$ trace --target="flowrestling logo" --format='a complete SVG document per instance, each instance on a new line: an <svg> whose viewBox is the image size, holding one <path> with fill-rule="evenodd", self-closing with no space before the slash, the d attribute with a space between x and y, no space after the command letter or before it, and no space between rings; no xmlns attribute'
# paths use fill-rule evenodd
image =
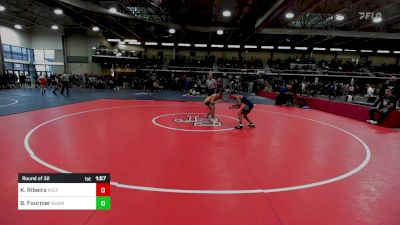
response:
<svg viewBox="0 0 400 225"><path fill-rule="evenodd" d="M203 126L218 127L223 126L223 123L216 118L205 118L198 115L187 115L185 119L180 118L176 118L172 120L175 122L180 123L186 123L191 124L194 126Z"/></svg>
<svg viewBox="0 0 400 225"><path fill-rule="evenodd" d="M359 12L360 18L359 16L360 20L375 19L382 19L382 13L380 12Z"/></svg>

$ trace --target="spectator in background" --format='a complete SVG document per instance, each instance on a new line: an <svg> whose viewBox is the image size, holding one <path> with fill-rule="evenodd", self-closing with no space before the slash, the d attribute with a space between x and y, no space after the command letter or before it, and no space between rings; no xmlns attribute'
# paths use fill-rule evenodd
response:
<svg viewBox="0 0 400 225"><path fill-rule="evenodd" d="M368 84L366 85L367 89L367 93L365 97L369 98L372 97L373 97L374 91L374 89L370 86L372 85Z"/></svg>
<svg viewBox="0 0 400 225"><path fill-rule="evenodd" d="M221 78L218 78L216 82L217 82L217 86L216 89L221 90L223 90L224 86L224 84Z"/></svg>
<svg viewBox="0 0 400 225"><path fill-rule="evenodd" d="M69 75L67 74L63 74L61 77L62 86L61 93L63 96L64 94L64 89L66 89L67 93L68 96L69 94Z"/></svg>
<svg viewBox="0 0 400 225"><path fill-rule="evenodd" d="M185 75L183 76L182 77L183 85L183 89L185 92L189 90L191 85L190 82L189 78Z"/></svg>
<svg viewBox="0 0 400 225"><path fill-rule="evenodd" d="M38 75L36 73L33 75L33 79L34 87L37 88L38 82L37 83L38 79Z"/></svg>
<svg viewBox="0 0 400 225"><path fill-rule="evenodd" d="M337 97L341 98L343 90L343 84L341 83L337 83L336 86L336 97Z"/></svg>
<svg viewBox="0 0 400 225"><path fill-rule="evenodd" d="M26 81L27 87L31 87L32 82L31 81L31 77L28 73L28 76L26 76Z"/></svg>
<svg viewBox="0 0 400 225"><path fill-rule="evenodd" d="M155 88L155 85L154 85L157 79L157 77L156 73L152 73L150 76L149 85L151 92L153 92Z"/></svg>
<svg viewBox="0 0 400 225"><path fill-rule="evenodd" d="M20 82L20 86L23 87L25 87L26 79L25 75L23 74L22 73L19 77Z"/></svg>
<svg viewBox="0 0 400 225"><path fill-rule="evenodd" d="M349 88L348 89L348 95L354 96L352 95L354 95L355 87L354 86L350 84Z"/></svg>
<svg viewBox="0 0 400 225"><path fill-rule="evenodd" d="M330 81L326 87L327 87L327 91L329 99L330 101L332 96L335 98L336 98L336 83L331 81Z"/></svg>
<svg viewBox="0 0 400 225"><path fill-rule="evenodd" d="M304 80L301 84L301 94L303 95L307 94L307 82L305 81Z"/></svg>
<svg viewBox="0 0 400 225"><path fill-rule="evenodd" d="M395 76L391 76L389 80L383 85L383 90L386 90L388 88L392 89L392 94L396 96L396 97L400 97L399 94L400 96L400 84L397 80ZM381 96L385 95L384 94L383 92Z"/></svg>
<svg viewBox="0 0 400 225"><path fill-rule="evenodd" d="M252 80L250 82L249 80L248 87L248 93L252 93L253 92L253 88L254 84Z"/></svg>
<svg viewBox="0 0 400 225"><path fill-rule="evenodd" d="M53 92L52 90L53 94L57 94L57 92L59 88L61 85L59 81L59 75L55 75L53 81L52 79Z"/></svg>
<svg viewBox="0 0 400 225"><path fill-rule="evenodd" d="M293 104L294 100L293 93L290 92L291 88L292 88L291 85L286 85L286 87L284 83L283 83L280 89L279 93L276 98L275 105L279 105L280 106L284 105L285 106L290 106Z"/></svg>
<svg viewBox="0 0 400 225"><path fill-rule="evenodd" d="M206 81L207 92L208 96L210 96L214 94L217 86L217 83L215 79L213 78L212 73L209 73L209 74Z"/></svg>
<svg viewBox="0 0 400 225"><path fill-rule="evenodd" d="M43 96L46 92L46 83L47 81L45 76L44 75L40 75L42 76L39 76L38 82L40 85L41 89L41 93Z"/></svg>
<svg viewBox="0 0 400 225"><path fill-rule="evenodd" d="M395 109L396 97L392 94L392 90L391 88L387 88L386 90L385 88L385 94L384 96L379 98L378 102L376 103L376 107L369 108L369 112L370 120L367 120L368 123L373 124L380 124L387 116L390 112L391 111ZM376 121L375 119L375 113L377 112L381 113L379 117Z"/></svg>

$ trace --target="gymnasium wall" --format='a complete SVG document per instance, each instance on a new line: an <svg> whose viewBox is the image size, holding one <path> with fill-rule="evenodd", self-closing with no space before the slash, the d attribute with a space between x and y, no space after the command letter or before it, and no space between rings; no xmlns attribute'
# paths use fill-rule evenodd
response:
<svg viewBox="0 0 400 225"><path fill-rule="evenodd" d="M322 61L320 60L329 61L335 58L335 54L329 53L319 53L313 52L312 55L312 57L316 59L316 61Z"/></svg>
<svg viewBox="0 0 400 225"><path fill-rule="evenodd" d="M11 27L0 25L1 43L28 48L39 49L50 49L55 50L55 62L66 62L66 73L84 74L86 73L93 74L105 74L98 63L93 63L91 57L94 53L93 47L97 47L103 45L109 48L113 49L117 48L123 50L141 52L146 54L148 58L159 58L159 52L162 52L164 59L168 62L177 55L191 57L191 52L194 52L195 58L202 59L208 55L214 55L216 58L239 59L239 51L235 49L228 50L224 49L209 48L189 48L181 47L174 50L171 48L165 48L160 46L152 48L140 46L128 45L120 45L116 43L109 43L101 34L83 30L79 32L72 31L68 33L64 34L60 31L55 31L45 28L40 28L17 30ZM347 59L359 59L360 62L371 61L373 66L379 66L383 64L399 64L398 56L388 55L361 56L357 53L353 53L341 52L337 53L323 52L303 52L283 51L259 50L261 49L254 50L250 49L248 50L242 50L241 55L244 59L256 58L260 58L265 65L270 60L284 60L290 58L314 57L317 61L324 60L329 61L335 58L346 60ZM54 66L55 73L64 73L64 66Z"/></svg>
<svg viewBox="0 0 400 225"><path fill-rule="evenodd" d="M92 62L92 55L96 52L91 48L97 47L105 43L103 38L102 38L97 34L85 33L85 31L80 32L70 32L73 34L65 34L65 44L67 67L67 73L76 74L103 74L100 65L97 63Z"/></svg>
<svg viewBox="0 0 400 225"><path fill-rule="evenodd" d="M62 40L62 34L58 31L56 31L44 28L36 28L31 31L30 34L31 48L36 49L46 49L57 50L61 50L63 49Z"/></svg>
<svg viewBox="0 0 400 225"><path fill-rule="evenodd" d="M2 44L5 44L17 46L27 48L31 48L31 39L29 31L23 30L18 30L14 28L1 25L0 26L0 32Z"/></svg>
<svg viewBox="0 0 400 225"><path fill-rule="evenodd" d="M321 60L330 61L336 58L344 61L352 59L357 60L357 59L361 62L365 62L367 58L366 56L362 56L358 53L348 52L328 53L315 51L311 53L306 51L304 52L283 51L277 52L272 52L272 58L271 55L271 51L262 51L258 50L254 51L248 50L241 53L242 57L246 59L250 59L254 57L259 58L263 61L264 64L271 60L275 61L279 59L283 61L289 58L294 58L298 57L300 58L307 57L305 58L311 57L315 58L317 62ZM199 59L203 59L206 55L214 55L216 59L221 58L225 58L230 59L234 58L239 59L239 51L229 50L220 50L212 49L209 51L206 49L191 49L193 48L183 49L177 48L175 54L177 55L189 57L191 52L195 52L195 58ZM159 58L158 53L163 52L164 59L168 62L169 60L173 58L173 48L166 49L160 48L150 48L146 50L146 54L150 60L153 56L157 59ZM398 61L396 56L383 56L368 56L368 60L372 60L372 65L379 66L383 64L400 64ZM143 49L138 49L139 52Z"/></svg>
<svg viewBox="0 0 400 225"><path fill-rule="evenodd" d="M64 73L64 65L63 67L64 60L62 40L62 32L53 30L47 28L37 27L32 28L27 30L24 26L22 30L18 30L12 27L0 25L1 43L20 47L33 49L38 50L54 50L54 62L59 64L57 65L53 65L53 71L56 73ZM40 64L50 64L45 62L40 62Z"/></svg>
<svg viewBox="0 0 400 225"><path fill-rule="evenodd" d="M396 57L382 56L370 56L369 55L368 60L372 61L372 66L381 66L383 64L387 64L385 65L392 64L397 64L397 59Z"/></svg>
<svg viewBox="0 0 400 225"><path fill-rule="evenodd" d="M273 61L275 61L279 59L282 61L288 59L289 57L293 59L294 58L302 58L304 54L305 53L288 52L274 52L272 58Z"/></svg>

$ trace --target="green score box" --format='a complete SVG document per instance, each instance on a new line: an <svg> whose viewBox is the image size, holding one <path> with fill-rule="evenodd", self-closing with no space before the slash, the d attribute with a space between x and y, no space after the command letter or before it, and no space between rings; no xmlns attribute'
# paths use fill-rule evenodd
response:
<svg viewBox="0 0 400 225"><path fill-rule="evenodd" d="M99 196L97 197L96 198L96 210L110 210L111 206L110 208L110 196Z"/></svg>

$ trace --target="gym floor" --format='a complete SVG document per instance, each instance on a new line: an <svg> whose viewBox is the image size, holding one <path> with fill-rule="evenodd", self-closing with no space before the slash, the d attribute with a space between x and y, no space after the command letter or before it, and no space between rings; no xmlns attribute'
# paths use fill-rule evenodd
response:
<svg viewBox="0 0 400 225"><path fill-rule="evenodd" d="M37 89L0 90L0 130L2 182L0 186L3 204L0 216L0 224L151 224L280 224L309 225L318 224L331 225L346 224L357 225L398 224L400 220L400 196L399 161L400 131L380 127L314 110L273 106L270 100L252 96L255 107L249 116L256 124L256 128L245 127L241 131L233 128L237 123L237 110L229 109L227 103L217 104L217 119L212 126L203 118L207 110L200 102L204 98L183 96L178 92L150 92L79 89L71 89L71 96L40 95ZM110 172L112 182L111 211L17 211L17 174L25 172Z"/></svg>

